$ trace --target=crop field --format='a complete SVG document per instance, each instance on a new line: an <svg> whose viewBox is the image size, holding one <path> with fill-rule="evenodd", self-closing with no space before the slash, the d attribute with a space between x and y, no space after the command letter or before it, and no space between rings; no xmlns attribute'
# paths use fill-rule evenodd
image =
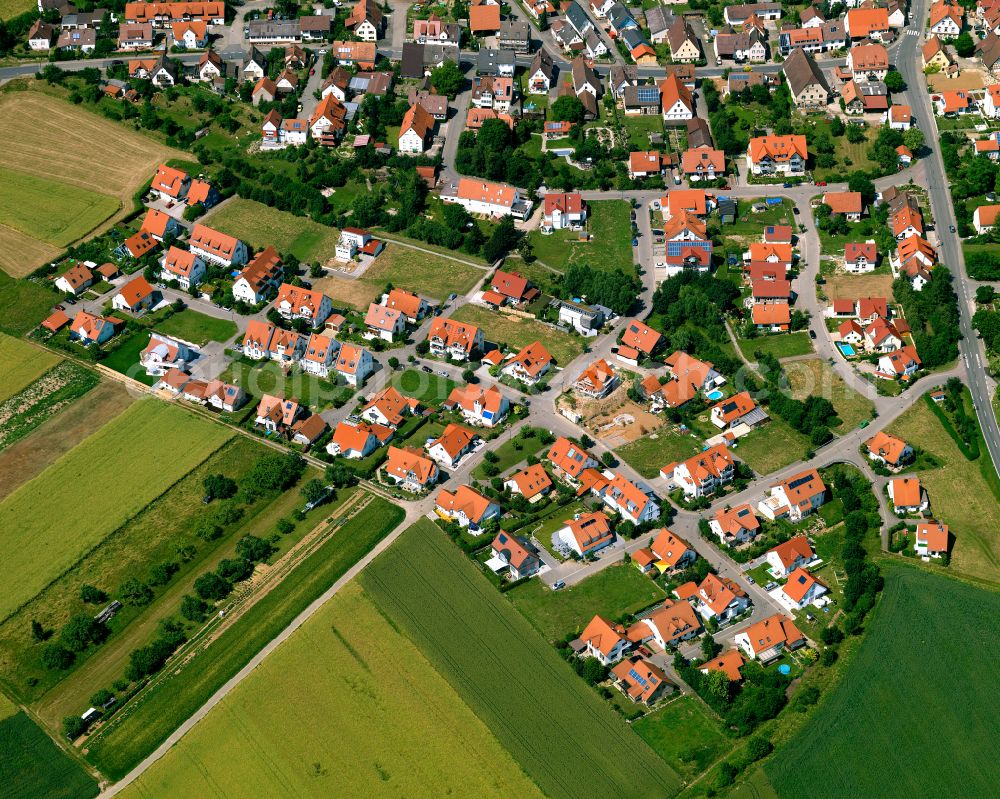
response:
<svg viewBox="0 0 1000 799"><path fill-rule="evenodd" d="M0 720L0 775L3 779L3 796L7 799L87 799L98 794L97 783L78 762L68 756L21 710L9 716L4 706L0 711L5 717Z"/></svg>
<svg viewBox="0 0 1000 799"><path fill-rule="evenodd" d="M62 249L87 234L119 210L120 203L117 198L86 189L0 167L0 218L7 225L28 236Z"/></svg>
<svg viewBox="0 0 1000 799"><path fill-rule="evenodd" d="M540 792L454 690L405 636L388 622L355 582L338 594L124 794L126 799L184 796L231 797L293 795L299 797L360 796L437 797L441 796L540 797Z"/></svg>
<svg viewBox="0 0 1000 799"><path fill-rule="evenodd" d="M335 307L344 305L363 311L381 294L387 284L415 292L428 299L441 302L452 292L463 295L486 277L485 263L481 269L461 261L475 261L464 253L448 256L425 252L389 242L383 251L358 278L349 278L333 275L313 281L314 288L321 289L331 297Z"/></svg>
<svg viewBox="0 0 1000 799"><path fill-rule="evenodd" d="M918 401L890 426L889 431L936 458L941 463L940 467L916 472L930 500L933 517L949 525L954 541L949 568L972 576L1000 582L1000 508L985 479L978 461L970 462L962 454L943 426L924 401ZM989 466L989 456L985 449L979 458L986 458L982 465Z"/></svg>
<svg viewBox="0 0 1000 799"><path fill-rule="evenodd" d="M0 601L0 617L7 616L70 566L129 517L135 514L231 436L226 430L163 403L146 401L137 403L0 503L0 536L6 555L0 568L0 582L7 586Z"/></svg>
<svg viewBox="0 0 1000 799"><path fill-rule="evenodd" d="M291 254L306 263L318 262L323 263L334 258L339 231L334 228L319 224L304 216L299 216L264 205L255 201L234 197L208 213L202 221L211 227L241 239L257 250L272 245L283 255Z"/></svg>
<svg viewBox="0 0 1000 799"><path fill-rule="evenodd" d="M12 396L0 403L0 451L18 441L44 422L53 417L99 383L100 379L96 373L71 361L62 361ZM39 358L44 363L46 358Z"/></svg>
<svg viewBox="0 0 1000 799"><path fill-rule="evenodd" d="M548 797L662 797L676 792L680 780L572 670L433 523L421 519L362 574L362 585L394 626L405 632Z"/></svg>
<svg viewBox="0 0 1000 799"><path fill-rule="evenodd" d="M995 751L1000 728L995 711L994 687L1000 676L1000 641L991 631L1000 610L1000 594L914 568L900 565L886 570L886 586L863 643L840 684L821 703L814 717L764 767L779 797L811 796L820 799L854 796L916 799L953 795L958 785L963 798L996 796Z"/></svg>
<svg viewBox="0 0 1000 799"><path fill-rule="evenodd" d="M538 580L532 580L510 591L506 595L517 608L548 641L560 640L570 632L581 632L596 613L610 619L641 610L666 597L659 586L632 566L623 564L606 568L576 585L554 592ZM549 534L543 544L547 544L550 538ZM564 512L563 518L572 518Z"/></svg>
<svg viewBox="0 0 1000 799"><path fill-rule="evenodd" d="M584 339L580 337L555 329L536 320L506 315L475 305L467 304L458 309L452 316L453 319L478 326L482 329L487 340L496 343L504 343L516 350L540 340L559 366L565 366L583 351Z"/></svg>
<svg viewBox="0 0 1000 799"><path fill-rule="evenodd" d="M78 196L77 191L93 192L96 186L116 201L119 207L131 209L131 197L152 176L158 163L174 158L185 158L184 152L163 146L136 132L52 96L33 91L10 92L0 97L0 137L6 143L0 154L0 170L16 170L59 185L60 196ZM32 207L37 215L30 224L24 221L23 212L17 215L28 230L18 232L18 220L0 214L0 268L15 276L24 276L58 253L57 249L37 235L54 200L50 196L44 203Z"/></svg>
<svg viewBox="0 0 1000 799"><path fill-rule="evenodd" d="M871 418L874 405L871 401L850 387L824 362L818 359L790 362L784 365L784 371L788 378L792 396L798 400L810 395L821 396L830 400L841 421L834 431L838 433L844 433L855 427L863 421Z"/></svg>
<svg viewBox="0 0 1000 799"><path fill-rule="evenodd" d="M168 318L155 326L156 330L166 335L175 337L196 345L203 345L209 341L226 342L233 338L237 332L237 327L235 323L227 319L221 319L197 312L188 308Z"/></svg>
<svg viewBox="0 0 1000 799"><path fill-rule="evenodd" d="M400 508L378 497L372 497L364 511L345 521L329 538L208 646L184 664L183 669L162 672L149 688L88 741L88 759L104 774L113 779L120 779L201 706L229 679L294 619L397 526L405 515Z"/></svg>
<svg viewBox="0 0 1000 799"><path fill-rule="evenodd" d="M16 394L60 361L58 356L40 348L0 333L0 403Z"/></svg>
<svg viewBox="0 0 1000 799"><path fill-rule="evenodd" d="M13 492L21 485L39 474L58 458L72 449L94 431L123 411L132 401L132 397L120 384L108 381L100 383L56 416L46 420L24 438L0 451L0 501Z"/></svg>

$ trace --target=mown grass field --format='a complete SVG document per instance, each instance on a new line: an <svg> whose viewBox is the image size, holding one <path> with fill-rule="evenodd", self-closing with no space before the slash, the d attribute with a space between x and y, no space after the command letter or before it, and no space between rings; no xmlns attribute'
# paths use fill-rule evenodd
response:
<svg viewBox="0 0 1000 799"><path fill-rule="evenodd" d="M0 580L7 588L0 599L0 617L5 617L44 587L100 541L218 447L231 435L228 431L163 403L148 401L137 403L0 503L0 540L6 553L0 568Z"/></svg>
<svg viewBox="0 0 1000 799"><path fill-rule="evenodd" d="M780 418L771 415L770 421L739 439L735 452L736 457L744 462L760 475L768 474L803 458L810 446L807 438L794 430Z"/></svg>
<svg viewBox="0 0 1000 799"><path fill-rule="evenodd" d="M149 333L145 330L139 330L126 334L127 338L112 352L102 361L102 365L126 375L142 383L151 386L160 379L156 376L148 375L140 363L140 355L150 341Z"/></svg>
<svg viewBox="0 0 1000 799"><path fill-rule="evenodd" d="M16 394L61 360L57 355L27 343L0 333L0 403Z"/></svg>
<svg viewBox="0 0 1000 799"><path fill-rule="evenodd" d="M206 650L187 663L178 676L171 672L161 677L139 702L114 718L110 724L89 740L88 758L103 774L118 780L146 756L297 616L401 522L405 514L400 508L376 496L364 511L346 522L310 556L228 629Z"/></svg>
<svg viewBox="0 0 1000 799"><path fill-rule="evenodd" d="M92 193L96 188L118 201L121 208L130 209L133 194L152 177L158 164L170 159L187 157L185 153L159 144L137 132L50 95L32 91L7 92L0 99L0 137L6 143L0 154L0 169L15 170L59 185L59 194L48 197L42 205L33 207L42 215L61 196L73 196L80 190ZM0 268L16 277L26 275L58 253L60 249L36 236L15 231L16 221L3 212L0 216Z"/></svg>
<svg viewBox="0 0 1000 799"><path fill-rule="evenodd" d="M844 433L855 427L863 421L871 418L874 405L871 401L847 385L832 369L827 363L818 359L791 362L784 365L784 370L789 382L792 396L800 400L810 395L821 396L830 400L841 421L833 432Z"/></svg>
<svg viewBox="0 0 1000 799"><path fill-rule="evenodd" d="M629 202L618 200L588 202L589 215L587 229L591 236L589 241L580 241L578 233L566 230L556 231L550 235L543 235L535 229L528 234L536 257L547 266L564 272L572 264L588 266L596 270L613 271L621 270L628 274L634 274L635 268L632 257L630 207Z"/></svg>
<svg viewBox="0 0 1000 799"><path fill-rule="evenodd" d="M665 707L644 717L633 724L633 728L663 759L688 781L703 772L733 746L733 742L723 731L719 721L705 704L696 697L685 695L672 701Z"/></svg>
<svg viewBox="0 0 1000 799"><path fill-rule="evenodd" d="M803 331L787 334L780 334L760 336L754 339L740 339L740 348L746 358L750 360L755 360L755 352L760 351L780 359L788 357L811 354L813 350L808 334Z"/></svg>
<svg viewBox="0 0 1000 799"><path fill-rule="evenodd" d="M532 455L538 455L546 446L539 435L525 437L524 432L527 428L523 428L517 435L505 441L493 450L498 458L495 464L502 475L514 466ZM488 477L483 468L486 460L474 469L473 476L487 481Z"/></svg>
<svg viewBox="0 0 1000 799"><path fill-rule="evenodd" d="M97 192L5 168L0 168L0 221L24 234L59 248L63 248L84 236L119 210L119 199Z"/></svg>
<svg viewBox="0 0 1000 799"><path fill-rule="evenodd" d="M887 569L885 590L861 648L842 681L820 705L814 717L764 768L780 797L810 796L817 799L870 796L886 799L952 796L957 792L964 797L988 797L996 795L995 745L1000 729L995 712L994 686L1000 677L1000 640L990 632L1000 609L1000 594L911 567L900 566Z"/></svg>
<svg viewBox="0 0 1000 799"><path fill-rule="evenodd" d="M209 341L226 342L233 338L237 332L237 325L232 321L209 316L187 308L156 325L156 330L166 335L176 337L196 345L203 345Z"/></svg>
<svg viewBox="0 0 1000 799"><path fill-rule="evenodd" d="M634 566L622 564L606 568L576 585L554 592L538 580L532 580L508 592L507 596L516 607L546 639L553 641L561 639L569 633L582 631L596 613L610 619L641 610L664 598L665 592L649 578L641 574ZM570 513L560 518L572 518Z"/></svg>
<svg viewBox="0 0 1000 799"><path fill-rule="evenodd" d="M413 249L388 241L384 250L360 277L354 279L333 275L313 281L314 288L320 289L332 297L335 307L347 306L362 311L366 311L370 302L377 300L387 284L414 292L426 298L439 302L444 301L450 293L464 295L486 276L485 263L482 269L456 260L451 257L475 263L475 258L459 252L450 257ZM426 246L421 242L416 242L416 246Z"/></svg>
<svg viewBox="0 0 1000 799"><path fill-rule="evenodd" d="M3 796L7 799L86 799L98 795L98 785L79 763L66 754L21 710L0 720L0 775L3 779Z"/></svg>
<svg viewBox="0 0 1000 799"><path fill-rule="evenodd" d="M515 351L536 341L540 341L559 365L564 366L569 363L583 351L584 339L552 328L536 320L506 315L480 306L468 304L458 309L451 317L456 320L475 325L482 329L487 340L496 343L505 343Z"/></svg>
<svg viewBox="0 0 1000 799"><path fill-rule="evenodd" d="M406 396L415 398L424 404L438 404L446 400L451 392L459 383L443 376L410 368L395 372L388 382Z"/></svg>
<svg viewBox="0 0 1000 799"><path fill-rule="evenodd" d="M304 216L299 216L264 205L255 201L235 197L208 213L202 221L211 227L237 237L246 242L256 250L272 245L283 255L292 254L304 262L326 262L334 257L339 231L334 228L319 224Z"/></svg>
<svg viewBox="0 0 1000 799"><path fill-rule="evenodd" d="M922 400L917 402L889 427L889 431L901 437L912 445L936 457L941 467L916 472L929 497L933 517L949 525L954 541L949 569L994 581L1000 580L1000 508L982 473L980 463L967 460L929 407ZM981 466L989 467L989 453L983 448L980 459L987 458Z"/></svg>
<svg viewBox="0 0 1000 799"><path fill-rule="evenodd" d="M702 448L698 440L689 435L684 435L662 429L625 445L616 450L617 455L640 473L643 477L650 479L658 477L661 468L673 462L684 460L698 453Z"/></svg>
<svg viewBox="0 0 1000 799"><path fill-rule="evenodd" d="M6 273L7 265L0 261L0 332L9 335L19 337L33 329L50 313L52 308L61 298L54 290L38 283L14 279ZM27 252L14 243L13 250L6 250L4 228L0 224L0 254L7 252Z"/></svg>
<svg viewBox="0 0 1000 799"><path fill-rule="evenodd" d="M542 797L539 791L466 704L409 639L387 621L355 582L346 587L246 680L122 796L137 799L180 796L228 797L293 795L299 797L366 796L438 797L443 796Z"/></svg>
<svg viewBox="0 0 1000 799"><path fill-rule="evenodd" d="M362 574L362 584L385 615L413 641L548 797L664 797L679 788L679 779L570 668L432 522L420 520Z"/></svg>
<svg viewBox="0 0 1000 799"><path fill-rule="evenodd" d="M296 399L301 403L317 410L329 407L337 397L345 396L349 397L356 390L347 385L338 385L333 381L324 379L297 369L286 375L275 361L248 363L234 360L220 377L223 381L239 385L257 401L263 393Z"/></svg>

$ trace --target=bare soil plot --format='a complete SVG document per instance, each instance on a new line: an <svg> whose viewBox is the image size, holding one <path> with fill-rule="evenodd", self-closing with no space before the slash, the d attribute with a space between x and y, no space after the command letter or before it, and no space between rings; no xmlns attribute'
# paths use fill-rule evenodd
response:
<svg viewBox="0 0 1000 799"><path fill-rule="evenodd" d="M944 73L938 73L928 76L928 83L933 91L971 90L984 88L985 84L983 72L978 69L964 69L959 76L952 78L947 77Z"/></svg>
<svg viewBox="0 0 1000 799"><path fill-rule="evenodd" d="M893 296L891 287L893 280L891 275L881 274L859 275L836 274L827 278L824 287L824 292L830 300L843 299L857 299L865 297L884 297L891 300Z"/></svg>

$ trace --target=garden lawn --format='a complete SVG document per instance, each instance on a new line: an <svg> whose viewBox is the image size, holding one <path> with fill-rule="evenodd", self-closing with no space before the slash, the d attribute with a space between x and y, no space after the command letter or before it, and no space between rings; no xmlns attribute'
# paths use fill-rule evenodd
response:
<svg viewBox="0 0 1000 799"><path fill-rule="evenodd" d="M636 721L632 727L657 753L683 777L688 780L703 772L732 747L732 741L726 735L711 710L696 696L684 695L672 701L665 707Z"/></svg>
<svg viewBox="0 0 1000 799"><path fill-rule="evenodd" d="M550 645L510 606L491 583L433 523L423 518L403 535L362 574L362 584L391 623L410 638L547 796L555 799L597 797L664 797L680 788L679 776L656 756L611 708L562 661ZM516 686L515 690L498 690L498 686Z"/></svg>
<svg viewBox="0 0 1000 799"><path fill-rule="evenodd" d="M334 258L339 232L334 228L319 224L304 216L299 216L264 205L255 201L234 197L211 211L200 220L204 224L245 241L256 250L272 245L283 255L293 254L302 262L325 262Z"/></svg>
<svg viewBox="0 0 1000 799"><path fill-rule="evenodd" d="M632 564L618 564L604 569L580 583L555 592L539 580L532 580L509 591L507 595L516 607L548 641L562 640L568 633L581 633L594 616L598 614L610 619L637 612L665 598L665 592L649 578L643 575ZM565 508L561 518L572 518Z"/></svg>
<svg viewBox="0 0 1000 799"><path fill-rule="evenodd" d="M786 422L772 415L770 421L739 439L735 451L736 457L747 464L759 475L766 475L803 458L810 447L808 439L791 428Z"/></svg>
<svg viewBox="0 0 1000 799"><path fill-rule="evenodd" d="M37 593L103 539L221 445L232 434L224 429L166 404L150 400L137 403L0 503L0 540L6 553L0 568L0 583L8 586L0 599L0 617L4 617Z"/></svg>
<svg viewBox="0 0 1000 799"><path fill-rule="evenodd" d="M294 795L299 797L380 796L438 797L442 796L541 797L541 793L483 723L407 637L389 623L355 582L342 590L185 737L122 796L133 799L180 796Z"/></svg>
<svg viewBox="0 0 1000 799"><path fill-rule="evenodd" d="M150 386L159 381L159 377L148 375L144 367L140 363L140 355L149 343L149 335L146 329L124 333L125 339L108 356L101 361L102 365Z"/></svg>
<svg viewBox="0 0 1000 799"><path fill-rule="evenodd" d="M459 383L443 376L415 369L409 368L394 373L388 383L406 396L414 398L427 405L437 405L445 401L452 391Z"/></svg>
<svg viewBox="0 0 1000 799"><path fill-rule="evenodd" d="M229 320L212 317L187 308L156 325L156 330L166 335L175 337L189 343L201 346L211 340L223 343L233 338L237 332L237 327L235 323Z"/></svg>
<svg viewBox="0 0 1000 799"><path fill-rule="evenodd" d="M537 455L546 446L537 434L531 437L524 437L522 431L493 450L498 458L496 465L499 470L499 474L503 474L516 464L524 460L531 455ZM475 477L485 480L489 479L483 470L483 466L487 461L483 461L473 473Z"/></svg>
<svg viewBox="0 0 1000 799"><path fill-rule="evenodd" d="M10 169L0 168L0 222L36 239L59 248L65 247L88 233L119 210L119 200L114 197Z"/></svg>
<svg viewBox="0 0 1000 799"><path fill-rule="evenodd" d="M12 397L61 360L58 356L40 348L0 333L0 402Z"/></svg>
<svg viewBox="0 0 1000 799"><path fill-rule="evenodd" d="M286 375L275 361L248 363L234 360L220 378L224 382L239 385L251 396L258 399L264 394L294 398L301 404L308 406L315 410L321 410L331 406L337 398L348 399L357 390L347 385L338 385L334 382L296 369Z"/></svg>
<svg viewBox="0 0 1000 799"><path fill-rule="evenodd" d="M40 324L51 312L53 306L62 299L59 294L47 287L34 282L13 279L6 272L0 271L0 332L13 336L22 336ZM2 226L0 226L0 249L4 241ZM1 258L0 268L5 268Z"/></svg>
<svg viewBox="0 0 1000 799"><path fill-rule="evenodd" d="M558 330L534 319L506 315L499 312L494 312L479 306L468 304L458 309L452 316L453 319L478 326L482 329L487 340L496 343L504 343L516 351L536 341L541 342L555 360L557 365L566 366L583 351L584 341L581 337Z"/></svg>
<svg viewBox="0 0 1000 799"><path fill-rule="evenodd" d="M874 404L860 393L849 387L832 369L827 363L818 359L790 362L784 365L784 370L789 382L792 396L800 400L810 395L818 395L830 400L842 422L833 431L842 434L855 427L863 421L871 418L874 410Z"/></svg>
<svg viewBox="0 0 1000 799"><path fill-rule="evenodd" d="M565 230L542 236L536 229L528 234L536 257L548 266L564 272L570 264L582 264L601 271L623 271L630 275L635 273L631 246L632 234L630 215L631 207L628 202L620 200L588 202L588 215L587 229L591 236L590 241L580 241L577 232Z"/></svg>
<svg viewBox="0 0 1000 799"><path fill-rule="evenodd" d="M3 778L3 796L7 799L86 799L98 795L97 783L78 762L64 752L21 710L0 720L0 774Z"/></svg>
<svg viewBox="0 0 1000 799"><path fill-rule="evenodd" d="M631 442L617 449L616 454L646 478L651 479L657 477L661 468L671 463L684 460L698 453L702 448L695 437L664 429Z"/></svg>
<svg viewBox="0 0 1000 799"><path fill-rule="evenodd" d="M801 331L788 334L775 334L762 336L752 339L741 339L739 343L741 351L750 360L755 360L755 352L759 350L780 359L790 357L811 354L813 349L807 332Z"/></svg>
<svg viewBox="0 0 1000 799"><path fill-rule="evenodd" d="M278 583L205 650L186 663L178 680L173 672L164 674L128 714L117 716L89 741L89 758L105 775L118 780L151 752L172 732L198 709L229 679L325 591L340 578L403 520L404 514L400 508L375 496L362 512L348 519L307 558Z"/></svg>
<svg viewBox="0 0 1000 799"><path fill-rule="evenodd" d="M937 468L916 472L922 485L929 495L933 517L948 525L954 541L949 568L973 576L1000 582L1000 507L983 475L983 469L991 468L989 454L983 445L979 460L972 462L967 460L924 400L917 402L889 427L889 432L899 436L912 445L936 457L942 465Z"/></svg>
<svg viewBox="0 0 1000 799"><path fill-rule="evenodd" d="M989 797L996 794L994 751L1000 728L995 712L994 687L1000 676L1000 639L988 633L1000 611L1000 594L905 565L886 567L886 587L867 629L866 638L840 684L821 702L813 718L764 767L779 796L785 798L808 796L818 799L867 796L888 799L919 799L952 795L958 785L963 797ZM899 689L902 674L910 677L904 690ZM871 756L879 752L877 768Z"/></svg>

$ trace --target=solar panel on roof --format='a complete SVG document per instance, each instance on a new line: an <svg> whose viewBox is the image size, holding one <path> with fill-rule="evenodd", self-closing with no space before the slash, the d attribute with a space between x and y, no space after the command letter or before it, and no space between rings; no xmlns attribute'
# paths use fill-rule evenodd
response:
<svg viewBox="0 0 1000 799"><path fill-rule="evenodd" d="M658 102L659 98L659 90L657 87L647 86L645 87L639 87L637 91L637 97L640 102Z"/></svg>
<svg viewBox="0 0 1000 799"><path fill-rule="evenodd" d="M711 243L700 241L671 241L667 243L667 256L680 256L683 249L701 249L707 251L711 251Z"/></svg>

